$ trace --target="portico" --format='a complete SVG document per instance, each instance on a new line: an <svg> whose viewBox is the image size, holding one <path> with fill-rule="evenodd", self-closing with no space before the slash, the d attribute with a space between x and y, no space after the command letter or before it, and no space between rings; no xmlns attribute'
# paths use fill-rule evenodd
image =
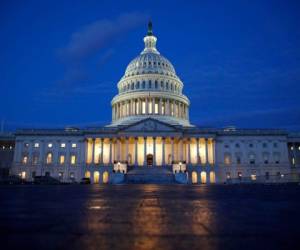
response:
<svg viewBox="0 0 300 250"><path fill-rule="evenodd" d="M129 127L127 132L122 130L122 135L111 135L108 137L90 137L86 138L85 148L86 152L86 165L111 165L117 162L125 163L130 166L145 166L149 165L154 166L163 166L181 162L190 165L205 166L210 165L214 165L215 159L214 160L215 142L214 137L204 136L193 136L183 135L174 130L171 136L166 132L160 131L158 130L163 130L166 125L150 120L146 125L152 128L154 124L157 128L157 132L154 136L152 130L150 135L145 135L145 133L137 132L136 136L131 134L133 134L131 129L137 126L145 126L144 121L140 124Z"/></svg>

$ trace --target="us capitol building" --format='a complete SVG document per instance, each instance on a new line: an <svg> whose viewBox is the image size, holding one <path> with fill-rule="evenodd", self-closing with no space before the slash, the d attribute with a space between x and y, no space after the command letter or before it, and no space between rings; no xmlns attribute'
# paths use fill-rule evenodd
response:
<svg viewBox="0 0 300 250"><path fill-rule="evenodd" d="M30 181L36 176L50 176L64 182L79 182L84 178L89 178L92 183L121 183L125 182L150 183L234 183L239 181L252 182L284 182L294 178L299 178L299 168L295 155L300 149L296 147L288 133L283 130L242 130L231 127L224 129L200 128L191 124L189 120L189 113L190 101L183 93L183 84L170 61L160 54L156 47L157 40L152 31L152 24L148 23L148 34L144 37L145 48L138 56L129 63L124 75L117 84L118 94L111 100L112 114L112 123L104 127L90 128L42 129L20 130L15 133L15 149L12 173Z"/></svg>

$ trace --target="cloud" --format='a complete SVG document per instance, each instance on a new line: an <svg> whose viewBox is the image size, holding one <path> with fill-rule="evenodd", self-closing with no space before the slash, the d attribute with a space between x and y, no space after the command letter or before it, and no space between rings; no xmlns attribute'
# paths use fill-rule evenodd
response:
<svg viewBox="0 0 300 250"><path fill-rule="evenodd" d="M54 86L45 92L48 97L52 97L63 96L71 93L75 94L79 92L83 94L92 94L94 90L98 91L101 90L105 92L105 86L101 85L103 88L99 88L100 84L93 84L97 81L91 74L91 69L87 70L87 64L94 58L96 58L97 62L94 66L98 68L102 67L105 64L114 56L115 50L110 47L113 43L115 41L123 37L127 33L146 22L148 16L142 13L136 12L131 13L126 13L121 15L115 19L102 19L91 23L81 28L72 34L67 45L58 51L58 55L65 67L65 71L63 77L55 82Z"/></svg>
<svg viewBox="0 0 300 250"><path fill-rule="evenodd" d="M136 12L134 13L128 13L120 15L117 19L113 20L104 19L102 20L98 20L82 28L78 31L73 33L69 42L67 46L60 51L60 55L65 59L76 60L81 60L86 58L96 53L100 50L109 45L113 41L120 37L126 33L144 23L147 19L147 15L140 13Z"/></svg>

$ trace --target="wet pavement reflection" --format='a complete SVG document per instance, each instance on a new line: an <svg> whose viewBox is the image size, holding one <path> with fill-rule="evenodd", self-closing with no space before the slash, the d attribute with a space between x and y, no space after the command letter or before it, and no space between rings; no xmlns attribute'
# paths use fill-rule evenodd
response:
<svg viewBox="0 0 300 250"><path fill-rule="evenodd" d="M207 186L161 185L116 185L112 186L84 185L70 185L66 186L0 186L0 238L3 249L131 249L274 249L288 249L297 247L300 230L300 186L295 185Z"/></svg>

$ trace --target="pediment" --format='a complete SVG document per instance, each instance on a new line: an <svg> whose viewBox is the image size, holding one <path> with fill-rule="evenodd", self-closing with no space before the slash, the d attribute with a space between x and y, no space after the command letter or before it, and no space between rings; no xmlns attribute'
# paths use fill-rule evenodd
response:
<svg viewBox="0 0 300 250"><path fill-rule="evenodd" d="M152 118L147 118L130 125L129 125L122 129L122 131L127 132L175 132L179 129L171 125L157 120Z"/></svg>

